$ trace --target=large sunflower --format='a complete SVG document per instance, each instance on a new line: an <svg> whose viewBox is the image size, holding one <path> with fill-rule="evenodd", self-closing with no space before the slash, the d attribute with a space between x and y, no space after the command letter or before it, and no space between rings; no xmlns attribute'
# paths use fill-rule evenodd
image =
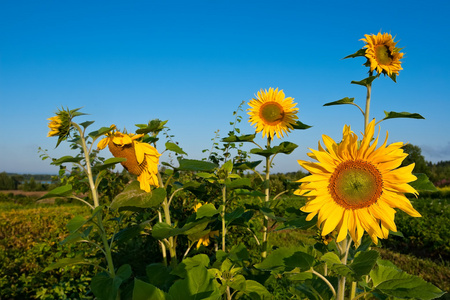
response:
<svg viewBox="0 0 450 300"><path fill-rule="evenodd" d="M159 186L158 176L157 178L159 158L160 155L154 147L148 144L137 141L137 140L144 135L125 134L117 131L113 131L108 133L106 138L102 139L98 144L98 149L103 149L107 146L112 154L116 157L126 158L127 160L121 163L130 173L138 176L137 178L140 183L140 188L150 193L150 186L160 187Z"/></svg>
<svg viewBox="0 0 450 300"><path fill-rule="evenodd" d="M370 71L376 70L379 73L385 72L386 74L390 76L394 74L398 75L400 70L402 70L400 59L402 59L404 54L400 52L399 53L400 49L396 47L397 42L395 42L390 34L386 33L382 34L380 32L376 35L365 35L365 38L361 39L367 44L363 48L367 48L365 55L370 63Z"/></svg>
<svg viewBox="0 0 450 300"><path fill-rule="evenodd" d="M305 196L309 199L301 210L308 213L307 221L318 215L318 224L322 229L322 237L337 229L337 242L342 241L349 233L355 243L359 242L365 230L376 244L379 238L387 238L390 230L397 231L394 219L396 212L393 208L399 208L415 218L421 216L412 206L409 200L405 197L404 193L418 194L416 190L407 183L417 180L412 173L414 164L398 168L407 155L402 149L403 143L399 142L386 146L387 140L377 149L378 135L371 145L374 134L375 121L371 121L367 128L360 144L357 135L351 131L349 126L344 126L342 142L338 144L328 136L322 135L326 150L319 144L319 151L313 150L308 155L319 162L298 161L300 165L312 174L299 180L302 184L295 194Z"/></svg>
<svg viewBox="0 0 450 300"><path fill-rule="evenodd" d="M278 138L283 137L294 127L292 126L296 121L298 108L295 107L296 103L293 102L294 99L290 97L286 98L283 90L278 91L278 89L269 88L269 91L260 89L255 100L254 97L249 103L250 108L248 114L250 115L249 122L256 127L256 132L262 131L263 139L266 135L270 138L274 138L275 134Z"/></svg>

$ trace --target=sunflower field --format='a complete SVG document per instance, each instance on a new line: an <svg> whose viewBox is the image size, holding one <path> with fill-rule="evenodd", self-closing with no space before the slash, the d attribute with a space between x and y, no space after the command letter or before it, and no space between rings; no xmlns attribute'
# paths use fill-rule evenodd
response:
<svg viewBox="0 0 450 300"><path fill-rule="evenodd" d="M2 293L12 298L35 292L31 297L49 299L55 298L156 300L213 299L432 299L444 297L449 285L444 276L430 283L421 277L405 272L405 267L396 266L391 252L385 251L384 244L394 249L415 249L417 256L426 252L435 261L448 259L448 202L418 198L422 191L437 192L425 174L413 174L415 163L401 166L407 155L403 142L388 142L388 134L383 139L380 123L393 118L424 119L419 113L387 112L382 120L374 120L369 113L374 79L388 78L394 81L401 70L403 54L390 34L381 32L376 35L365 35L363 48L344 58L364 58L368 77L350 83L366 87L365 107L348 97L324 105L352 105L360 111L364 127L361 136L353 132L350 124L343 125L342 140L334 140L324 133L318 147L307 154L310 159L297 161L308 174L299 173L297 178L275 181L272 169L278 155L289 155L298 147L287 138L298 130L305 132L310 126L299 121L297 104L279 88L262 89L248 102L242 102L233 114L232 128L224 138L217 135L212 148L204 151L204 159L192 159L168 132L168 121L156 119L137 124L133 133L112 125L92 130L94 121L77 121L86 115L78 109L60 108L49 120L49 137L57 138L56 147L67 141L73 154L54 159L43 149L41 157L60 167L61 184L39 199L60 198L78 202L84 209L77 207L69 214L58 211L5 212L1 220L7 220L2 232L5 251L6 273L1 276ZM245 112L254 131L244 135L239 127ZM20 260L25 258L15 249L30 250L32 259L25 267ZM32 276L45 278L49 284L37 285ZM125 170L120 174L113 171L119 163ZM104 159L101 154L111 153L112 158ZM67 165L72 165L72 173L66 173ZM36 272L29 278L23 271ZM263 140L262 145L256 138L260 133ZM23 236L20 241L10 236ZM449 272L444 263L443 272Z"/></svg>

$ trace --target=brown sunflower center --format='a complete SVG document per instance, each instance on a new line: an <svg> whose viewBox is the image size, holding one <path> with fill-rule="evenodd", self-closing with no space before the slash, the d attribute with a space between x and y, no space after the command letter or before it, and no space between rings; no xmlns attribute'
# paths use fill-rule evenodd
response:
<svg viewBox="0 0 450 300"><path fill-rule="evenodd" d="M377 60L380 64L387 65L388 65L393 61L391 52L387 46L383 45L380 45L375 48L375 53Z"/></svg>
<svg viewBox="0 0 450 300"><path fill-rule="evenodd" d="M132 174L136 175L140 175L145 168L146 164L146 159L140 165L137 160L133 143L131 144L127 144L122 147L115 144L110 140L108 144L109 149L111 153L112 153L114 157L126 158L127 160L121 163L126 170Z"/></svg>
<svg viewBox="0 0 450 300"><path fill-rule="evenodd" d="M336 169L330 179L328 188L334 201L343 207L350 209L357 209L370 206L378 200L382 193L383 183L381 174L377 168L370 163L359 160L352 160L341 163Z"/></svg>
<svg viewBox="0 0 450 300"><path fill-rule="evenodd" d="M283 107L278 103L276 102L266 102L261 106L260 111L260 117L266 124L271 125L275 125L283 121L285 114Z"/></svg>

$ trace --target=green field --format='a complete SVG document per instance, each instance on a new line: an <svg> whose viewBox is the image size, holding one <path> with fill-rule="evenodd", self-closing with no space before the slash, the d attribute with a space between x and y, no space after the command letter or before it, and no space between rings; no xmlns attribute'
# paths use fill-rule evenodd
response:
<svg viewBox="0 0 450 300"><path fill-rule="evenodd" d="M89 292L89 283L96 270L89 266L76 266L42 273L43 269L56 260L69 256L73 257L87 249L82 243L66 245L59 244L68 234L65 224L76 214L89 215L88 210L82 206L71 204L58 205L54 204L36 205L31 197L1 195L0 211L0 299L92 299L93 297ZM413 204L424 218L412 218L401 212L396 216L396 223L405 237L394 236L377 249L383 258L390 260L406 272L419 276L450 293L450 224L450 199L428 198L418 198ZM294 246L301 242L309 244L317 242L317 232L313 230L283 230L272 232L270 243L274 246ZM298 198L284 198L285 203L300 205ZM446 293L441 299L449 299Z"/></svg>

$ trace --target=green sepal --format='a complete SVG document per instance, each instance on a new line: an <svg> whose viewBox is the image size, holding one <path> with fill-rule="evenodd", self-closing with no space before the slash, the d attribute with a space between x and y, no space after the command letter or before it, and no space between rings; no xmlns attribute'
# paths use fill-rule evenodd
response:
<svg viewBox="0 0 450 300"><path fill-rule="evenodd" d="M110 206L111 209L117 209L127 207L136 207L145 208L156 207L160 205L164 200L166 196L166 190L163 188L157 188L152 190L148 193L140 189L140 184L138 181L134 181L127 185L123 191L114 198Z"/></svg>
<svg viewBox="0 0 450 300"><path fill-rule="evenodd" d="M45 198L63 197L67 197L72 195L72 185L68 184L67 185L61 186L54 189L50 191L46 194L39 198L38 199L38 200L47 199Z"/></svg>
<svg viewBox="0 0 450 300"><path fill-rule="evenodd" d="M170 142L166 142L165 146L167 150L174 152L178 154L187 155L187 153L183 151L181 147L180 148L177 144Z"/></svg>
<svg viewBox="0 0 450 300"><path fill-rule="evenodd" d="M428 300L437 298L446 293L435 286L423 280L422 278L405 273L398 269L380 264L377 265L379 266L370 272L370 276L372 279L375 290L383 293L389 296L401 298L412 298Z"/></svg>
<svg viewBox="0 0 450 300"><path fill-rule="evenodd" d="M313 127L309 125L307 125L305 124L300 121L296 121L293 125L292 123L292 128L298 130L303 130Z"/></svg>
<svg viewBox="0 0 450 300"><path fill-rule="evenodd" d="M339 100L332 102L327 103L322 106L325 106L339 105L346 104L353 104L354 100L354 98L344 97L346 98L343 98Z"/></svg>
<svg viewBox="0 0 450 300"><path fill-rule="evenodd" d="M408 118L421 119L425 119L424 117L417 113L401 112L392 112L394 111L389 112L385 111L385 117L381 120L384 120L396 118Z"/></svg>
<svg viewBox="0 0 450 300"><path fill-rule="evenodd" d="M410 187L411 186L419 192L426 191L439 191L429 179L427 175L422 173L412 173L418 178L414 181L409 183Z"/></svg>
<svg viewBox="0 0 450 300"><path fill-rule="evenodd" d="M374 80L379 77L379 74L375 76L370 76L360 81L351 81L351 84L355 84L363 86L370 86L373 81Z"/></svg>
<svg viewBox="0 0 450 300"><path fill-rule="evenodd" d="M72 156L64 156L58 159L54 159L51 164L54 165L60 165L64 163L79 163L82 159L83 161L83 157L79 156L74 157Z"/></svg>
<svg viewBox="0 0 450 300"><path fill-rule="evenodd" d="M358 57L365 56L366 51L365 47L364 49L361 49L354 53L343 58L343 59L352 58Z"/></svg>
<svg viewBox="0 0 450 300"><path fill-rule="evenodd" d="M254 138L255 138L256 134L246 134L248 135L244 135L238 136L232 135L228 137L222 139L222 142L226 143L239 142L253 142Z"/></svg>

